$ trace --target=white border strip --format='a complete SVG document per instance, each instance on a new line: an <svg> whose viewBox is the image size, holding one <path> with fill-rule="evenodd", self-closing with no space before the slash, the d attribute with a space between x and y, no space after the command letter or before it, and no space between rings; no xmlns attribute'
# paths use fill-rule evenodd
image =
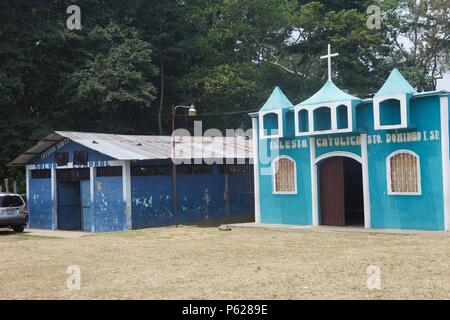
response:
<svg viewBox="0 0 450 320"><path fill-rule="evenodd" d="M329 152L320 156L316 158L315 163L316 165L321 161L328 158L335 157L344 157L353 159L357 161L362 164L362 158L356 154L350 152L340 151L335 151L333 152Z"/></svg>
<svg viewBox="0 0 450 320"><path fill-rule="evenodd" d="M361 147L362 170L363 190L364 212L364 220L365 228L371 228L371 211L370 196L369 169L368 160L367 139L367 135L368 134L364 133L360 135Z"/></svg>
<svg viewBox="0 0 450 320"><path fill-rule="evenodd" d="M441 151L443 183L443 198L444 218L444 222L445 230L448 231L450 230L450 198L449 189L450 170L449 137L449 101L448 96L441 96L440 99L440 107L441 129Z"/></svg>
<svg viewBox="0 0 450 320"><path fill-rule="evenodd" d="M254 201L255 219L255 223L261 223L260 208L260 192L259 169L259 148L258 125L258 118L252 118L252 129L253 157L253 161L254 183Z"/></svg>
<svg viewBox="0 0 450 320"><path fill-rule="evenodd" d="M317 226L319 225L319 221L318 198L317 174L316 158L315 160L316 153L315 138L311 137L309 142L310 144L310 160L311 182L312 204L312 224L313 226Z"/></svg>
<svg viewBox="0 0 450 320"><path fill-rule="evenodd" d="M95 210L94 206L95 198L95 188L96 168L92 167L90 169L90 216L91 232L94 233L95 231Z"/></svg>
<svg viewBox="0 0 450 320"><path fill-rule="evenodd" d="M58 209L57 200L57 186L56 173L56 169L52 167L51 172L51 189L52 217L52 230L57 230L58 226L58 220L57 207Z"/></svg>
<svg viewBox="0 0 450 320"><path fill-rule="evenodd" d="M125 204L126 231L127 230L131 230L132 228L132 212L131 205L131 170L130 161L123 161L122 168L122 182L123 196L123 200Z"/></svg>

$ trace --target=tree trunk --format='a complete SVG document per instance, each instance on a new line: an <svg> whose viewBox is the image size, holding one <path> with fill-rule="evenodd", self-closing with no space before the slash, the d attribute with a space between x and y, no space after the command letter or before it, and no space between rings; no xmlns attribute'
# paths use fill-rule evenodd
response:
<svg viewBox="0 0 450 320"><path fill-rule="evenodd" d="M162 119L162 112L164 105L164 100L165 82L164 75L165 77L164 62L163 56L161 51L161 49L159 54L160 58L160 97L158 113L158 120L159 134L163 136Z"/></svg>

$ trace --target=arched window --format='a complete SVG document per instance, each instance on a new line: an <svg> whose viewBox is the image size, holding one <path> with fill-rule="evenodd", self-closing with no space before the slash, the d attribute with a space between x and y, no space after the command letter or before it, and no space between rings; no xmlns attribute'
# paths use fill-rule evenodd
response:
<svg viewBox="0 0 450 320"><path fill-rule="evenodd" d="M308 115L308 111L304 109L303 109L299 111L297 117L298 115L298 131L302 133L308 132L309 130L309 125L308 120L309 122Z"/></svg>
<svg viewBox="0 0 450 320"><path fill-rule="evenodd" d="M331 108L327 107L319 107L313 111L314 121L314 131L325 131L330 130L332 129L331 118Z"/></svg>
<svg viewBox="0 0 450 320"><path fill-rule="evenodd" d="M387 168L388 190L388 194L403 194L407 195L409 194L414 195L421 194L420 160L419 156L413 152L408 150L401 150L393 153L387 157Z"/></svg>
<svg viewBox="0 0 450 320"><path fill-rule="evenodd" d="M349 128L348 117L348 107L345 105L341 105L337 107L336 111L337 125L337 129L345 129Z"/></svg>
<svg viewBox="0 0 450 320"><path fill-rule="evenodd" d="M289 157L283 156L276 159L273 163L273 193L284 194L293 194L297 193L296 168L296 164L294 160Z"/></svg>
<svg viewBox="0 0 450 320"><path fill-rule="evenodd" d="M278 135L279 126L278 128L279 121L278 118L278 114L274 113L268 113L263 116L263 121L265 133L267 136Z"/></svg>
<svg viewBox="0 0 450 320"><path fill-rule="evenodd" d="M380 126L395 125L400 125L401 123L401 102L397 99L388 99L381 102L380 101L379 107Z"/></svg>

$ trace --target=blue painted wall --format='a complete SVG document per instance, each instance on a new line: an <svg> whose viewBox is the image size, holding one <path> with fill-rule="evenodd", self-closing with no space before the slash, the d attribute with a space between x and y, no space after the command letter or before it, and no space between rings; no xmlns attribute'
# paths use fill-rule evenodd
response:
<svg viewBox="0 0 450 320"><path fill-rule="evenodd" d="M260 197L261 223L267 223L290 224L299 224L306 225L312 223L311 192L310 159L309 138L297 138L293 139L279 139L280 145L278 147L278 140L271 141L277 144L277 147L271 149L270 144L271 140L260 140L259 154L260 164ZM293 195L289 194L273 194L272 171L272 163L274 159L281 155L289 156L296 160L297 170L297 194ZM294 150L292 145L296 145Z"/></svg>
<svg viewBox="0 0 450 320"><path fill-rule="evenodd" d="M90 197L90 181L86 180L82 180L84 181L80 181L80 192L82 216L83 221L82 222L83 231L88 232L92 231L93 222L92 215L93 211L90 209L92 209L92 205Z"/></svg>
<svg viewBox="0 0 450 320"><path fill-rule="evenodd" d="M392 143L392 137L385 134L395 134L395 131L373 131L369 133L375 135L373 141L379 140L383 143L372 143L368 145L369 161L369 171L371 202L372 226L376 228L390 228L436 230L444 230L441 146L440 133L431 135L430 131L440 131L440 110L439 97L422 98L413 100L410 106L410 120L416 127L415 131L421 132L421 140L417 142ZM422 195L387 195L386 159L393 151L407 149L417 153L420 158L421 179Z"/></svg>
<svg viewBox="0 0 450 320"><path fill-rule="evenodd" d="M48 229L52 229L52 211L51 188L51 179L30 179L30 183L29 188L30 192L29 197L29 202L28 206L29 210L29 225L31 228Z"/></svg>
<svg viewBox="0 0 450 320"><path fill-rule="evenodd" d="M222 221L226 218L224 193L225 189L225 175L216 171L211 174L177 174L177 205L180 224L189 224ZM157 175L155 176L131 176L132 200L132 221L133 229L173 225L176 221L172 204L172 175ZM251 221L254 217L252 200L253 194L240 194L232 191L229 202L231 219ZM248 182L248 175L229 174L228 183L230 188L237 184Z"/></svg>
<svg viewBox="0 0 450 320"><path fill-rule="evenodd" d="M94 184L95 191L94 192L94 203L93 222L95 226L95 232L105 232L126 230L127 226L126 225L125 204L123 200L122 177L96 177Z"/></svg>
<svg viewBox="0 0 450 320"><path fill-rule="evenodd" d="M171 188L172 184L172 180L171 176L165 175L163 176L132 176L131 179L132 201L132 225L133 229L170 225L175 223L175 219L172 208L172 192Z"/></svg>

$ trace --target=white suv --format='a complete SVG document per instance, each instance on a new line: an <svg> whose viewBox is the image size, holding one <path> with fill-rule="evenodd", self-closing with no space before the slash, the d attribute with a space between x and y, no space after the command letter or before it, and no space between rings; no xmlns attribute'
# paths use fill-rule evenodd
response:
<svg viewBox="0 0 450 320"><path fill-rule="evenodd" d="M17 194L7 193L0 193L0 227L10 227L16 232L23 232L26 225L28 221L28 210L25 202L21 196Z"/></svg>

